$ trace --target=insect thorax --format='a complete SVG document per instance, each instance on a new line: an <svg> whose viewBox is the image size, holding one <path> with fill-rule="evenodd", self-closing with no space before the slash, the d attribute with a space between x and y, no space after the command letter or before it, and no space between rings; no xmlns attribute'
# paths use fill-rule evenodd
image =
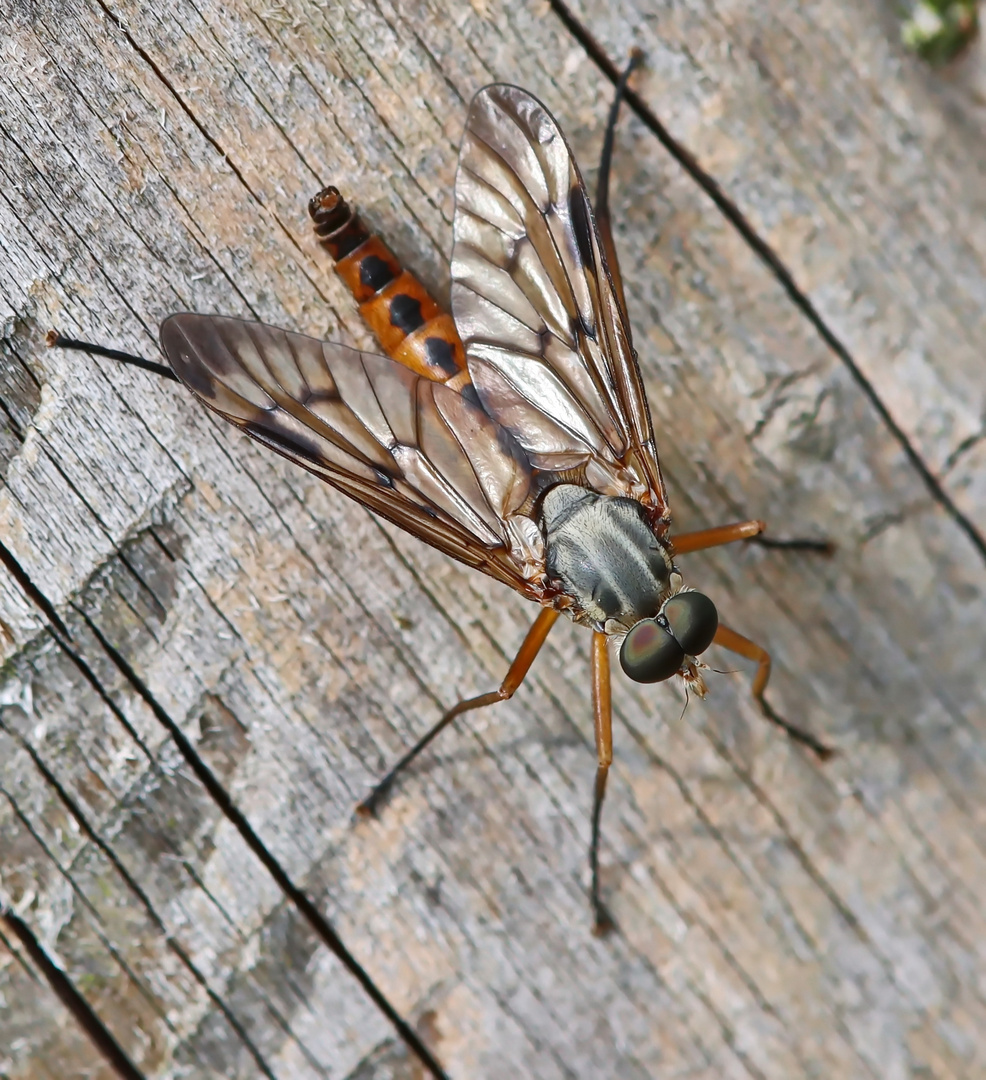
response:
<svg viewBox="0 0 986 1080"><path fill-rule="evenodd" d="M640 619L656 616L664 599L669 595L672 562L670 554L649 526L643 506L633 499L600 495L579 486L564 484L553 487L544 495L540 509L540 524L545 537L547 574L576 604L571 613L576 620L611 633L627 630Z"/></svg>

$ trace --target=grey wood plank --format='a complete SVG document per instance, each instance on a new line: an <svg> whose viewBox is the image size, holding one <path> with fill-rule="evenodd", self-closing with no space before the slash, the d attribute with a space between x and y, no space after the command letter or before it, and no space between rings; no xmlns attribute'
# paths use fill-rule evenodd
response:
<svg viewBox="0 0 986 1080"><path fill-rule="evenodd" d="M613 203L631 311L679 528L763 515L776 535L835 533L841 547L831 562L748 548L688 558L688 579L712 594L731 624L772 648L776 705L840 747L840 757L823 767L766 726L747 699L747 671L723 654L706 703L616 681L616 761L604 820L603 880L620 932L602 942L591 936L585 890L592 761L586 634L559 626L516 700L461 722L403 783L376 821L354 822L351 807L385 766L459 696L495 686L534 613L521 600L422 547L197 411L179 389L102 362L42 350L48 327L152 355L156 323L173 309L223 310L366 346L370 339L309 236L304 203L321 181L339 182L409 265L440 293L446 286L456 146L470 95L494 78L526 85L557 114L591 180L612 90L547 4L277 4L67 5L10 17L3 91L0 299L5 323L3 397L17 423L5 432L0 539L66 622L97 689L54 641L13 576L0 577L4 674L0 787L22 816L2 811L0 885L148 1077L271 1074L281 1077L421 1077L421 1067L276 886L71 604L84 612L132 665L282 865L455 1077L974 1077L983 1071L983 816L982 557L928 492L869 402L757 259L629 113L620 128ZM634 40L649 51L638 88L775 242L964 513L981 522L978 343L983 275L981 145L968 142L969 122L888 38L891 26L869 7L587 5L579 14L616 60ZM21 1006L0 1021L8 1076L60 1075L89 1051L58 1009L23 1007L25 971L1 948L0 991Z"/></svg>

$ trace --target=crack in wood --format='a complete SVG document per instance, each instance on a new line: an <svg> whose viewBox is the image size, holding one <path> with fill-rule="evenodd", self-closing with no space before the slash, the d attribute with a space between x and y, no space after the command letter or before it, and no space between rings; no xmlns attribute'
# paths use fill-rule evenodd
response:
<svg viewBox="0 0 986 1080"><path fill-rule="evenodd" d="M0 920L17 940L48 983L54 993L79 1024L116 1074L122 1080L146 1080L144 1073L140 1072L65 973L47 954L27 924L12 911L0 908Z"/></svg>
<svg viewBox="0 0 986 1080"><path fill-rule="evenodd" d="M961 510L917 450L846 346L829 326L777 253L757 231L739 207L723 190L716 179L703 168L694 154L671 134L642 97L629 88L626 93L627 104L694 181L709 197L717 208L774 276L794 305L811 324L828 347L845 367L878 415L884 426L897 442L933 498L963 531L986 564L986 539L969 516ZM614 86L619 78L620 70L562 0L549 0L551 8Z"/></svg>
<svg viewBox="0 0 986 1080"><path fill-rule="evenodd" d="M158 702L124 657L105 637L88 615L73 604L76 610L122 675L148 706L167 731L197 778L273 879L326 946L359 983L366 994L396 1029L402 1038L437 1080L448 1080L436 1059L407 1021L402 1018L362 966L350 952L330 923L301 889L296 886L282 866L277 862L237 806L178 726Z"/></svg>
<svg viewBox="0 0 986 1080"><path fill-rule="evenodd" d="M73 602L72 607L96 638L115 666L168 732L183 757L214 802L242 837L250 849L323 943L355 978L369 998L390 1022L436 1080L447 1080L446 1074L415 1031L397 1012L365 970L350 952L329 922L292 880L267 849L210 768L200 756L178 726L156 700L123 656L108 640L89 616ZM49 602L31 581L6 547L0 542L0 559L51 622L56 640L127 728L134 740L140 744L139 738L81 656L69 646L72 636ZM264 1073L274 1080L274 1076L232 1013L226 1016L236 1030ZM114 860L115 865L142 901L146 899L126 870ZM43 767L46 781L59 789L53 775ZM205 988L221 1009L223 1004L206 984ZM183 961L194 971L191 961L183 953ZM73 812L82 827L85 818ZM179 947L166 935L170 947ZM89 830L90 837L96 842L96 835ZM107 1051L107 1060L113 1060L111 1052ZM31 751L36 764L42 764Z"/></svg>
<svg viewBox="0 0 986 1080"><path fill-rule="evenodd" d="M187 482L173 516L185 547L172 596L139 546L122 552L168 610L161 615L123 565L92 552L87 522L46 509L71 496L67 479L23 453L1 519L4 543L48 595L74 596L190 736L195 749L321 910L342 912L348 946L372 965L403 1013L438 1007L448 1066L458 1077L707 1076L978 1075L982 1029L979 801L985 767L977 724L981 562L956 523L933 501L860 389L773 277L636 120L624 129L639 154L621 154L622 240L631 259L635 324L678 525L761 513L782 533L843 525L838 559L810 568L746 549L688 563L776 654L784 699L847 747L826 785L783 742L762 731L725 679L702 720L666 697L620 688L622 730L632 726L688 787L687 800L630 736L618 746L607 868L624 936L601 949L583 933L586 790L585 643L561 634L519 702L491 715L419 772L380 823L352 829L348 810L378 765L454 691L497 670L526 613L450 566L203 420L166 391L41 363L52 384L45 437L117 537L133 535L132 502L105 481L164 486L153 451L131 455L130 440L149 431ZM893 412L910 349L935 348L941 416L960 391L949 351L981 330L967 315L983 260L962 160L911 177L907 165L936 142L923 125L946 124L868 33L847 34L848 5L827 5L823 27L810 6L735 10L688 3L625 26L619 11L586 4L584 22L609 40L662 38L651 73L690 145L724 182L749 152L735 190L814 298L848 290L853 351ZM174 23L133 7L115 9L282 222L293 224L314 161L351 180L406 253L446 249L453 132L470 91L495 78L526 85L553 108L588 165L608 88L548 9L474 2L440 24L427 8L356 2L340 13L281 0L274 8L173 5ZM10 310L37 310L97 326L101 340L114 340L130 311L150 326L169 305L241 309L325 332L317 263L300 260L131 48L94 9L69 7L55 31L15 23L28 59L10 54L12 131L37 172L7 143L0 208L14 238L0 271ZM15 579L0 573L10 634L9 716L82 804L202 969L220 957L223 992L279 1074L313 1079L342 1073L419 1080L423 1067L396 1040L254 859L82 625L65 616L100 694L125 695L146 749L116 730L120 719L38 632ZM842 95L818 94L821 107L855 106L819 120L805 99L794 149L774 123L774 85L760 97L742 35L771 21L758 46L780 86L804 75L787 47L828 38L858 63L830 67ZM748 766L804 850L915 991L909 999L847 927L709 738L720 730L729 755ZM48 787L19 751L4 774L55 860L88 889L87 862ZM156 999L222 1068L256 1067L206 1016L190 977L154 987ZM836 457L824 463L792 446L788 421L834 385ZM132 933L128 892L111 882L105 910L121 905L109 944L136 970L150 957L166 980L169 958L159 933ZM48 1071L73 1039L56 1016L12 1021L26 1046L16 1064ZM944 461L969 427L920 428L912 408L902 425L926 461ZM32 927L59 925L63 882L38 858ZM942 481L964 511L976 513L975 446ZM100 978L104 952L83 952L72 924L54 938L88 978ZM797 383L754 448L748 440L765 393ZM126 985L106 994L103 1021L141 1016L139 995ZM0 988L15 1005L31 999L30 980L12 963ZM235 712L249 746L226 740L204 713ZM907 244L944 223L927 260L906 267ZM13 683L25 677L36 687L34 712L20 717ZM952 201L914 225L935 183ZM926 281L927 301L913 322L900 315ZM875 221L863 212L882 192L887 213ZM880 100L908 115L883 124ZM859 537L903 512L902 526ZM16 851L1 869L18 879Z"/></svg>

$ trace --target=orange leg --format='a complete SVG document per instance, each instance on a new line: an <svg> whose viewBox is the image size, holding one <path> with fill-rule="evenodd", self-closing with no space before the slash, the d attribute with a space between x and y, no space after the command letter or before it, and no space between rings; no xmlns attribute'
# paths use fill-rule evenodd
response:
<svg viewBox="0 0 986 1080"><path fill-rule="evenodd" d="M836 547L831 541L812 538L777 539L761 536L767 526L762 520L751 520L679 534L671 542L674 554L678 555L706 549L740 540L750 540L764 547L780 549L808 551L824 555L832 555Z"/></svg>
<svg viewBox="0 0 986 1080"><path fill-rule="evenodd" d="M397 762L376 785L367 797L357 807L357 813L363 816L372 815L380 801L387 793L402 770L446 727L461 714L509 699L521 685L531 666L559 615L558 610L543 608L525 638L503 681L498 689L479 696L461 701L454 706L408 751Z"/></svg>
<svg viewBox="0 0 986 1080"><path fill-rule="evenodd" d="M765 717L783 729L793 739L810 748L822 760L828 760L835 752L810 733L790 723L774 711L764 697L771 670L771 659L769 653L760 646L731 629L719 623L713 642L758 664L751 688L751 693Z"/></svg>
<svg viewBox="0 0 986 1080"><path fill-rule="evenodd" d="M608 773L612 760L612 723L610 665L607 635L594 631L592 641L592 695L595 737L598 761L594 792L590 854L591 882L591 897L595 922L593 930L598 937L612 929L613 922L600 898L598 867L598 857L601 811L606 789Z"/></svg>
<svg viewBox="0 0 986 1080"><path fill-rule="evenodd" d="M684 554L755 537L766 529L766 523L760 520L751 520L679 534L671 540L674 555Z"/></svg>

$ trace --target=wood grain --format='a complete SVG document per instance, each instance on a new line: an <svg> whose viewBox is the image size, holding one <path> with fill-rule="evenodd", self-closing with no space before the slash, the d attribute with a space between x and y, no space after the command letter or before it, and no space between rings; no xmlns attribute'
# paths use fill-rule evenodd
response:
<svg viewBox="0 0 986 1080"><path fill-rule="evenodd" d="M376 3L8 4L3 9L0 302L3 311L0 541L72 632L64 649L15 575L0 573L0 891L146 1077L422 1078L422 1066L277 886L90 627L111 642L190 742L278 864L311 897L382 991L456 1078L978 1077L986 1070L983 885L986 880L986 688L981 677L986 503L982 340L986 337L986 163L981 45L953 74L934 76L900 50L888 4L579 2L571 13L617 64L635 43L648 53L637 92L770 242L853 359L855 372L831 352L770 273L638 118L625 114L618 141L612 205L631 313L678 528L763 516L775 535L833 535L840 549L830 561L741 546L681 560L690 580L714 597L728 623L772 649L775 705L842 751L823 767L763 722L748 699L748 670L714 677L705 703L615 679L614 759L604 823L603 886L619 932L593 938L586 895L593 762L588 633L560 624L516 699L455 725L373 821L355 822L351 810L377 774L456 698L495 686L534 613L522 600L407 538L199 411L179 388L105 362L43 349L48 328L153 356L158 321L181 308L248 316L367 348L370 339L309 234L305 202L322 183L336 182L427 284L446 293L456 147L470 95L494 79L520 84L545 100L592 180L612 88L548 2ZM15 942L0 938L0 1076L17 1078L113 1075ZM954 512L930 494L901 440L937 479Z"/></svg>

